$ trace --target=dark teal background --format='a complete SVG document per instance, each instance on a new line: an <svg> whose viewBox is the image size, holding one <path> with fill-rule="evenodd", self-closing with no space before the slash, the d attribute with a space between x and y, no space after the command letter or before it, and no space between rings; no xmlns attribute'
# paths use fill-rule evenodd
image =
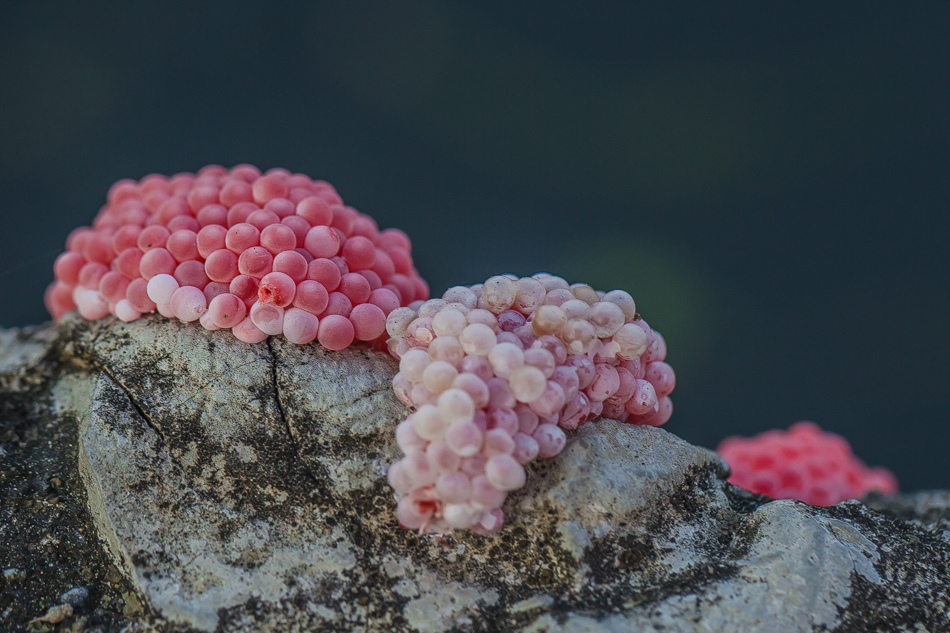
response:
<svg viewBox="0 0 950 633"><path fill-rule="evenodd" d="M43 322L42 294L68 231L92 219L111 183L120 178L196 169L208 163L282 166L333 182L349 204L411 234L418 266L435 291L509 270L524 275L543 270L601 287L630 289L647 319L665 334L679 378L669 430L707 447L731 433L750 433L808 418L845 435L868 462L892 467L905 488L950 487L950 254L950 144L950 2L837 2L757 3L384 2L280 3L216 2L14 3L5 5L0 32L0 326Z"/></svg>

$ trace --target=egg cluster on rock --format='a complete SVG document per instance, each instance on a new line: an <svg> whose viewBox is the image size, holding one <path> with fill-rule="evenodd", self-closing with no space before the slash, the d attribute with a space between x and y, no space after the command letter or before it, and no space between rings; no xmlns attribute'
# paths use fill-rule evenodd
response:
<svg viewBox="0 0 950 633"><path fill-rule="evenodd" d="M127 322L154 311L186 322L198 321L209 330L228 328L243 342L258 342L278 333L298 344L316 340L328 349L343 349L355 341L385 340L385 319L394 309L428 297L428 287L413 266L409 237L397 229L379 230L375 220L348 206L330 184L277 168L262 174L255 166L239 165L230 170L212 164L194 174L148 175L139 181L123 180L114 184L92 226L73 230L54 266L55 280L46 291L46 306L55 320L74 308L86 319L99 319L111 314Z"/></svg>
<svg viewBox="0 0 950 633"><path fill-rule="evenodd" d="M792 425L788 431L770 430L750 438L732 437L724 439L716 449L733 470L729 482L748 490L775 498L800 500L812 505L828 506L850 499L858 499L875 490L888 495L897 493L897 480L891 472L883 468L870 468L854 455L848 442L839 435L825 432L812 422L803 421Z"/></svg>
<svg viewBox="0 0 950 633"><path fill-rule="evenodd" d="M389 482L400 495L396 516L403 527L429 532L469 529L485 535L499 530L504 519L501 507L509 492L525 485L525 464L538 457L555 457L568 441L565 432L599 416L636 424L663 425L673 412L669 396L676 378L667 362L665 340L638 315L633 298L621 289L603 293L585 284L570 285L560 277L542 273L531 277L495 276L478 285L452 287L441 297L394 310L387 319L390 352L400 360L400 370L392 382L398 398L416 410L397 429L397 441L405 456L389 469Z"/></svg>

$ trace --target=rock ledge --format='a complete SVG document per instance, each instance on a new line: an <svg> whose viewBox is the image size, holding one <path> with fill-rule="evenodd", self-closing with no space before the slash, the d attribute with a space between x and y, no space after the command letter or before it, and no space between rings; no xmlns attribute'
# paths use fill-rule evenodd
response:
<svg viewBox="0 0 950 633"><path fill-rule="evenodd" d="M529 470L529 484L507 501L507 524L495 538L469 534L421 537L396 526L393 495L385 480L386 466L398 456L392 429L407 412L389 390L395 361L366 349L336 352L274 340L249 347L232 337L156 317L129 324L111 320L93 323L67 318L60 326L0 333L0 622L13 630L27 630L29 621L69 604L29 627L81 631L577 631L950 631L950 493L940 492L845 503L828 509L755 497L724 483L727 467L716 455L659 429L600 421L583 426L562 455Z"/></svg>

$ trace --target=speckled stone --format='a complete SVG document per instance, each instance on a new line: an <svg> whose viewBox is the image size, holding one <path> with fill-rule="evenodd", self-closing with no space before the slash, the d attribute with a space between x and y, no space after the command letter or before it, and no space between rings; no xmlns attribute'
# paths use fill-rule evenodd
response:
<svg viewBox="0 0 950 633"><path fill-rule="evenodd" d="M726 465L712 452L689 444L662 429L598 421L581 427L559 458L531 463L528 484L505 502L506 524L498 535L419 536L395 525L393 492L385 482L386 466L400 455L392 431L406 411L389 389L396 363L386 355L357 348L334 352L272 340L248 346L228 335L155 317L127 324L111 320L94 323L68 318L57 329L0 336L0 388L13 395L29 386L38 395L38 411L72 429L77 442L61 456L81 484L87 523L104 544L79 563L117 573L114 584L90 584L89 598L73 617L94 618L105 596L120 595L122 617L100 618L102 631L131 626L160 631L727 631L779 631L950 630L950 563L946 494L870 501L874 509L856 501L825 508L752 496L725 483ZM62 588L28 603L36 613L7 612L17 623L40 616L79 580L66 573ZM6 569L5 546L0 537L0 567ZM44 370L42 382L29 379Z"/></svg>

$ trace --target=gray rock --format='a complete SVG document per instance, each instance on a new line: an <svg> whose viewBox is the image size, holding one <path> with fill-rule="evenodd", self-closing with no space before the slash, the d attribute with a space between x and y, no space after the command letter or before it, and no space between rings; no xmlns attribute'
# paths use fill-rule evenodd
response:
<svg viewBox="0 0 950 633"><path fill-rule="evenodd" d="M59 601L62 603L68 604L75 608L80 608L86 605L90 597L88 589L84 587L80 586L71 589L62 594Z"/></svg>
<svg viewBox="0 0 950 633"><path fill-rule="evenodd" d="M422 536L399 528L393 516L395 499L385 480L386 467L399 456L392 430L407 411L391 394L392 358L363 349L335 353L274 339L251 347L226 334L153 317L130 324L69 319L58 329L0 336L0 388L15 396L30 388L38 411L75 433L75 444L59 455L67 482L78 480L83 508L67 524L91 526L103 545L79 552L73 566L93 569L87 609L99 609L101 619L87 623L108 630L207 631L779 631L950 630L950 550L948 493L851 502L825 509L753 496L725 483L726 466L713 452L687 444L664 430L599 421L581 427L560 457L532 464L527 487L508 498L506 527L494 538L465 534ZM18 624L38 616L66 589L81 583L70 570L62 580L73 583L48 596L36 585L26 597L31 613L8 611L7 617ZM38 568L36 555L22 564L4 558L7 544L0 529L0 568Z"/></svg>

